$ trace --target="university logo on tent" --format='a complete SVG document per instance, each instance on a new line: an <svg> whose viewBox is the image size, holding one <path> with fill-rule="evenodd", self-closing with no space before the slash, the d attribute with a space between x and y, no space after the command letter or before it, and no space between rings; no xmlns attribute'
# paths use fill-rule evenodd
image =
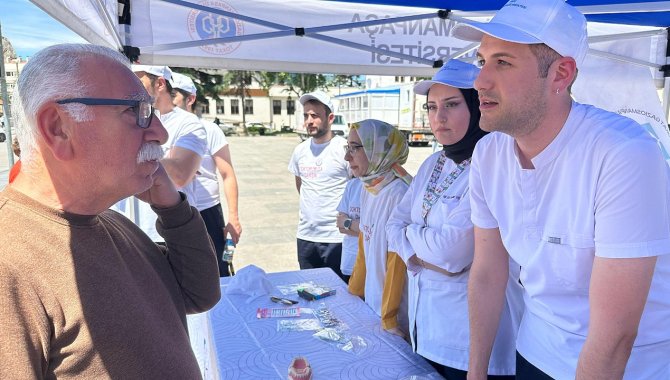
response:
<svg viewBox="0 0 670 380"><path fill-rule="evenodd" d="M221 15L197 10L192 10L188 16L187 22L190 36L194 40L202 40L216 38L221 38L239 36L244 34L244 26L242 21ZM200 46L201 49L209 53L219 55L228 55L240 46L241 42L232 42ZM218 0L205 0L198 3L208 7L221 9L229 12L238 13L235 9L225 2Z"/></svg>

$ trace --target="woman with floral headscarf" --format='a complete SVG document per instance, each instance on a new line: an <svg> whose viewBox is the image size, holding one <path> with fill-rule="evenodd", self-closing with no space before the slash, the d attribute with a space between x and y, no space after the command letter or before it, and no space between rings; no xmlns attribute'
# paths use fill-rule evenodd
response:
<svg viewBox="0 0 670 380"><path fill-rule="evenodd" d="M406 162L409 151L405 136L394 127L387 123L377 120L369 119L353 124L349 135L345 158L350 164L351 172L363 182L360 200L359 250L353 272L349 282L349 291L364 298L365 302L382 318L382 327L388 331L405 337L407 332L406 284L406 267L396 253L388 250L386 231L386 223L393 208L402 198L411 180L411 176L400 166Z"/></svg>
<svg viewBox="0 0 670 380"><path fill-rule="evenodd" d="M431 128L436 138L444 147L442 151L434 153L423 163L410 187L391 215L386 226L390 248L396 251L408 267L408 305L412 346L415 351L430 361L439 373L449 380L466 380L468 366L469 330L467 295L467 284L474 251L474 227L470 219L471 215L468 179L470 162L475 145L486 133L479 128L480 111L477 91L472 87L479 70L475 66L452 59L430 80L420 82L413 87L416 94L427 95L426 107ZM507 303L501 319L488 370L489 379L513 379L515 372L515 340L522 309L518 281L518 275L510 274L507 292Z"/></svg>

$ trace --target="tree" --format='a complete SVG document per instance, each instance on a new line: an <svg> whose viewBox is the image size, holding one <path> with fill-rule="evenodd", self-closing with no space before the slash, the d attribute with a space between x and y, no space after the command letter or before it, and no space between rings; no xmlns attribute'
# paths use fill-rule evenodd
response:
<svg viewBox="0 0 670 380"><path fill-rule="evenodd" d="M333 76L330 82L331 86L338 86L338 87L342 86L349 87L358 87L362 86L362 76L345 75L337 74Z"/></svg>
<svg viewBox="0 0 670 380"><path fill-rule="evenodd" d="M290 73L287 73L285 83L288 87L287 91L294 94L298 97L306 93L321 89L327 90L328 86L328 78L323 74Z"/></svg>
<svg viewBox="0 0 670 380"><path fill-rule="evenodd" d="M247 87L251 85L254 72L248 71L231 70L225 73L223 77L223 84L228 88L232 87L235 94L241 97L242 123L244 134L248 135L246 119L245 99L248 95Z"/></svg>
<svg viewBox="0 0 670 380"><path fill-rule="evenodd" d="M222 75L197 69L177 67L172 67L173 71L189 76L194 82L197 92L197 103L203 103L208 102L208 97L219 101L219 94L223 92L226 88L224 84L223 77Z"/></svg>
<svg viewBox="0 0 670 380"><path fill-rule="evenodd" d="M235 94L241 97L242 105L242 122L245 134L247 133L246 126L246 113L244 107L245 97L249 96L247 89L254 81L264 90L268 90L274 85L284 85L288 86L287 92L296 94L298 97L307 92L313 91L319 88L327 89L328 79L324 74L302 74L279 72L271 72L241 71L233 70L227 72L223 77L223 84L233 88Z"/></svg>
<svg viewBox="0 0 670 380"><path fill-rule="evenodd" d="M327 91L329 87L341 86L356 87L361 85L361 76L322 74L274 72L234 70L226 71L185 68L174 68L175 71L191 77L196 85L198 102L208 102L207 98L218 100L223 93L234 94L241 98L242 124L245 134L247 134L245 100L249 95L248 88L255 82L261 88L267 91L274 85L282 85L287 86L286 93L293 94L298 98L304 94L320 89Z"/></svg>

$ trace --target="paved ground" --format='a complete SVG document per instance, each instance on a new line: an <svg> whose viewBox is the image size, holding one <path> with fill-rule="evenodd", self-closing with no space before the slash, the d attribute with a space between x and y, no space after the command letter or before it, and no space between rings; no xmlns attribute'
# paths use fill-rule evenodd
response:
<svg viewBox="0 0 670 380"><path fill-rule="evenodd" d="M234 166L238 177L239 189L240 218L243 228L242 237L235 254L234 265L238 269L249 264L254 264L269 272L276 272L298 269L295 235L298 217L298 198L293 175L288 172L287 168L290 155L300 139L294 135L282 136L229 137ZM411 147L409 159L405 167L411 174L415 174L420 164L433 150L429 147ZM7 181L7 157L5 144L0 144L0 187L4 187Z"/></svg>

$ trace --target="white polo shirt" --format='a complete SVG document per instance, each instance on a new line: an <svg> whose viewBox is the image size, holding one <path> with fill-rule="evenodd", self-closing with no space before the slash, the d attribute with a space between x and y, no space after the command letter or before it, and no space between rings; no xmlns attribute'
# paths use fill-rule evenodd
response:
<svg viewBox="0 0 670 380"><path fill-rule="evenodd" d="M514 140L506 134L492 133L480 140L475 150L470 176L472 222L482 228L499 228L504 245L512 258L521 265L521 280L524 286L525 310L516 347L523 357L555 379L574 379L578 358L587 334L589 318L589 282L595 256L610 258L627 258L659 256L649 295L625 374L626 379L668 378L670 371L668 361L670 345L670 225L668 168L654 139L633 120L589 106L574 103L564 127L548 147L532 160L535 170L522 169L518 161Z"/></svg>

